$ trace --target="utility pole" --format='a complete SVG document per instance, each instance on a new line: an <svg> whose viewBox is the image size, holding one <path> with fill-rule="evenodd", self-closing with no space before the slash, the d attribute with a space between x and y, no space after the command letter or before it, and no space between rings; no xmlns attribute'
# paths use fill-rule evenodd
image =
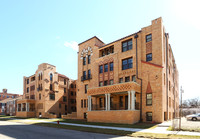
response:
<svg viewBox="0 0 200 139"><path fill-rule="evenodd" d="M184 93L184 90L182 89L182 85L180 90L181 96L181 103L180 112L179 116L180 114L179 126L179 130L181 130L181 123L182 111L182 93Z"/></svg>

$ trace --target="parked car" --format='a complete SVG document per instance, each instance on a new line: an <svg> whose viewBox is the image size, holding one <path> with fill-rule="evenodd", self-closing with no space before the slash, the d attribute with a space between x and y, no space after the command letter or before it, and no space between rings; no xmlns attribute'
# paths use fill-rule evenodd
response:
<svg viewBox="0 0 200 139"><path fill-rule="evenodd" d="M200 113L196 114L188 115L187 114L186 119L189 120L195 121L200 120Z"/></svg>

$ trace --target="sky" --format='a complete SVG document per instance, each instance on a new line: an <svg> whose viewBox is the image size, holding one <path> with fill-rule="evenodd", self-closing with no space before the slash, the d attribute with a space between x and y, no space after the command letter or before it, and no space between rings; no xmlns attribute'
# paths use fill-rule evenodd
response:
<svg viewBox="0 0 200 139"><path fill-rule="evenodd" d="M48 63L56 66L58 72L67 76L73 79L77 79L77 44L95 36L99 37L103 42L108 43L138 31L142 28L151 24L151 21L159 17L163 17L163 22L167 33L169 33L169 43L171 44L179 72L179 83L184 89L183 99L195 98L200 96L199 86L200 82L200 47L199 43L200 35L200 7L199 9L200 1L196 0L148 0L88 0L74 0L70 1L66 0L36 0L32 1L22 0L0 0L0 57L0 89L7 88L9 93L23 93L23 76L29 76L35 73L39 64L44 63Z"/></svg>

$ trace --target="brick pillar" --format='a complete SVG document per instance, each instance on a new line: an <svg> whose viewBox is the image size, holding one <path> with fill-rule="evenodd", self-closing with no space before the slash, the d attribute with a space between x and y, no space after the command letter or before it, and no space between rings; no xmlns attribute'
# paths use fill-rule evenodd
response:
<svg viewBox="0 0 200 139"><path fill-rule="evenodd" d="M91 111L91 96L88 96L88 111Z"/></svg>

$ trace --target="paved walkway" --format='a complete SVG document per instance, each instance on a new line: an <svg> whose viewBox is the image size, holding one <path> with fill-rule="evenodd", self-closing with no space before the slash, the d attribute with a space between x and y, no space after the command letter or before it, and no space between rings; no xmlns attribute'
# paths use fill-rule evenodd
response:
<svg viewBox="0 0 200 139"><path fill-rule="evenodd" d="M60 122L61 125L67 125L83 127L88 127L95 128L108 129L121 130L125 131L138 132L149 133L166 134L183 135L187 135L200 136L200 132L196 132L182 131L167 131L167 129L170 125L171 127L171 121L167 122L164 122L160 124L155 128L151 129L147 129L131 128L116 127L106 126L89 125L84 124L80 124L68 123ZM24 120L27 122L34 122L38 121L36 122L48 123L57 124L57 122L51 122L43 120ZM18 120L22 120L22 121L25 119L15 119Z"/></svg>

